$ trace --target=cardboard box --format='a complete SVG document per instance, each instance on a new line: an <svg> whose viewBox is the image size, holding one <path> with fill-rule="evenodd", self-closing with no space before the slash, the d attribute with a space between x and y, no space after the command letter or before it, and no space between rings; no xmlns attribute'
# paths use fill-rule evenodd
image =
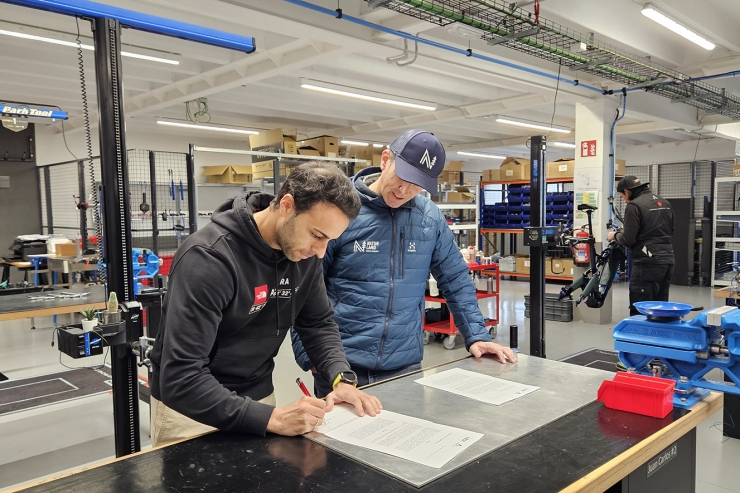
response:
<svg viewBox="0 0 740 493"><path fill-rule="evenodd" d="M318 150L311 148L307 147L305 148L299 148L297 151L299 155L308 156L321 156L321 154Z"/></svg>
<svg viewBox="0 0 740 493"><path fill-rule="evenodd" d="M456 186L454 192L447 192L446 194L447 202L454 203L458 202L467 203L471 202L475 197L475 193L471 192L469 188L464 186Z"/></svg>
<svg viewBox="0 0 740 493"><path fill-rule="evenodd" d="M626 165L626 161L621 159L615 159L615 176L623 177L625 175L626 169L625 170Z"/></svg>
<svg viewBox="0 0 740 493"><path fill-rule="evenodd" d="M251 149L272 145L276 146L275 151L281 151L286 154L297 154L296 135L295 129L288 130L277 128L278 129L267 130L263 131L256 135L249 135ZM283 145L278 147L278 143Z"/></svg>
<svg viewBox="0 0 740 493"><path fill-rule="evenodd" d="M337 157L339 152L339 143L336 137L323 136L316 138L297 142L297 148L299 149L308 147L317 150L320 156L329 157Z"/></svg>
<svg viewBox="0 0 740 493"><path fill-rule="evenodd" d="M574 177L575 161L574 159L562 158L552 162L547 163L546 178L563 178Z"/></svg>
<svg viewBox="0 0 740 493"><path fill-rule="evenodd" d="M445 171L443 170L438 177L438 183L445 183L458 184L460 183L461 173L460 171Z"/></svg>
<svg viewBox="0 0 740 493"><path fill-rule="evenodd" d="M565 261L567 259L555 258L546 258L546 275L551 276L563 276L563 277L571 275L569 270Z"/></svg>
<svg viewBox="0 0 740 493"><path fill-rule="evenodd" d="M527 256L516 256L516 273L523 273L530 274L530 258Z"/></svg>
<svg viewBox="0 0 740 493"><path fill-rule="evenodd" d="M500 169L491 169L487 170L483 170L482 181L487 182L493 182L500 181L501 179Z"/></svg>
<svg viewBox="0 0 740 493"><path fill-rule="evenodd" d="M252 166L248 165L222 165L218 166L204 166L201 176L206 176L208 183L241 184L247 184L252 183Z"/></svg>
<svg viewBox="0 0 740 493"><path fill-rule="evenodd" d="M265 161L261 162L252 164L253 175L253 179L256 179L268 177L273 177L273 165L274 161ZM298 165L292 165L280 164L280 176L286 176Z"/></svg>
<svg viewBox="0 0 740 493"><path fill-rule="evenodd" d="M531 165L529 160L524 158L507 157L503 162L500 168L500 177L501 181L508 181L529 180L531 173Z"/></svg>
<svg viewBox="0 0 740 493"><path fill-rule="evenodd" d="M571 258L564 258L566 259L562 259L564 273L561 275L568 276L574 276L574 265L575 267L574 260Z"/></svg>
<svg viewBox="0 0 740 493"><path fill-rule="evenodd" d="M55 245L55 255L59 257L76 257L77 253L76 245L70 241L69 243L59 243Z"/></svg>
<svg viewBox="0 0 740 493"><path fill-rule="evenodd" d="M462 171L463 165L464 164L460 161L450 161L443 169L443 171L454 171L458 172Z"/></svg>

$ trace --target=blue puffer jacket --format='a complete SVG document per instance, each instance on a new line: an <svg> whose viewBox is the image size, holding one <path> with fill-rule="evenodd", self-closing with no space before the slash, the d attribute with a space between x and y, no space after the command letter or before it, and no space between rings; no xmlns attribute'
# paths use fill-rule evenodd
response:
<svg viewBox="0 0 740 493"><path fill-rule="evenodd" d="M454 237L443 215L434 203L420 195L397 209L392 209L365 185L364 177L381 172L379 168L367 168L354 177L354 183L363 203L360 214L339 238L329 243L323 262L327 294L334 307L334 319L339 327L347 358L351 365L367 369L390 370L421 362L423 355L423 324L425 284L431 270L468 348L475 342L492 340L485 326L467 266L454 241ZM292 333L293 349L298 363L305 371L314 366L309 360L297 336Z"/></svg>

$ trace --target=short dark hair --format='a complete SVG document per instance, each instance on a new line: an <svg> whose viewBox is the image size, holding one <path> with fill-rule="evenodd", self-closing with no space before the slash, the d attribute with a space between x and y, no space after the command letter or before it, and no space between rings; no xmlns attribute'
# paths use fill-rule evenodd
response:
<svg viewBox="0 0 740 493"><path fill-rule="evenodd" d="M361 202L359 196L349 178L342 173L335 165L316 161L310 161L297 167L287 176L278 193L271 202L271 206L277 209L281 200L285 195L290 194L293 198L296 211L296 215L307 211L319 203L326 203L337 207L351 220L358 216L361 208Z"/></svg>

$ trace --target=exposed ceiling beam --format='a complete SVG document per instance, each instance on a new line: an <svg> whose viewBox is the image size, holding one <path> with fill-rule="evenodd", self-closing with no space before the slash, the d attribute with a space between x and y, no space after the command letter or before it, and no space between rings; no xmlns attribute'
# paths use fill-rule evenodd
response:
<svg viewBox="0 0 740 493"><path fill-rule="evenodd" d="M205 97L260 80L289 72L319 62L325 58L349 53L350 49L314 40L301 39L273 49L257 53L213 70L185 79L127 99L124 108L126 118L144 114L201 97ZM72 128L81 128L83 121L79 119L70 119L69 123Z"/></svg>
<svg viewBox="0 0 740 493"><path fill-rule="evenodd" d="M473 104L452 108L438 110L406 117L373 122L341 128L331 129L331 134L343 137L358 134L364 134L392 130L404 130L409 128L420 127L428 124L489 115L503 111L511 111L548 103L551 99L542 95L523 95L499 100Z"/></svg>

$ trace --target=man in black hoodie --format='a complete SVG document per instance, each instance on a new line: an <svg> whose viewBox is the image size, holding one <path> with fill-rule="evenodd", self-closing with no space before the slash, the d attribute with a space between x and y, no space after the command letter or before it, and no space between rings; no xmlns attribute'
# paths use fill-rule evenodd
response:
<svg viewBox="0 0 740 493"><path fill-rule="evenodd" d="M615 241L631 250L631 271L629 288L630 316L640 314L634 307L634 302L647 301L668 301L670 283L674 269L674 257L671 239L674 231L673 213L669 202L653 193L649 188L649 183L642 183L637 177L629 175L623 178L617 185L617 191L625 201L624 228L615 232L610 232L607 236L607 242Z"/></svg>
<svg viewBox="0 0 740 493"><path fill-rule="evenodd" d="M359 415L379 413L381 406L376 398L356 389L356 376L349 367L325 290L321 260L329 241L338 237L359 213L361 203L350 182L335 166L307 162L289 174L276 197L258 192L244 193L215 210L210 224L186 238L172 262L168 292L164 300L162 325L152 352L152 438L154 447L216 429L264 435L268 432L294 436L312 430L337 402L353 403ZM295 329L323 378L335 382L334 390L324 401L307 396L283 408L275 407L272 377L275 356L291 326Z"/></svg>

